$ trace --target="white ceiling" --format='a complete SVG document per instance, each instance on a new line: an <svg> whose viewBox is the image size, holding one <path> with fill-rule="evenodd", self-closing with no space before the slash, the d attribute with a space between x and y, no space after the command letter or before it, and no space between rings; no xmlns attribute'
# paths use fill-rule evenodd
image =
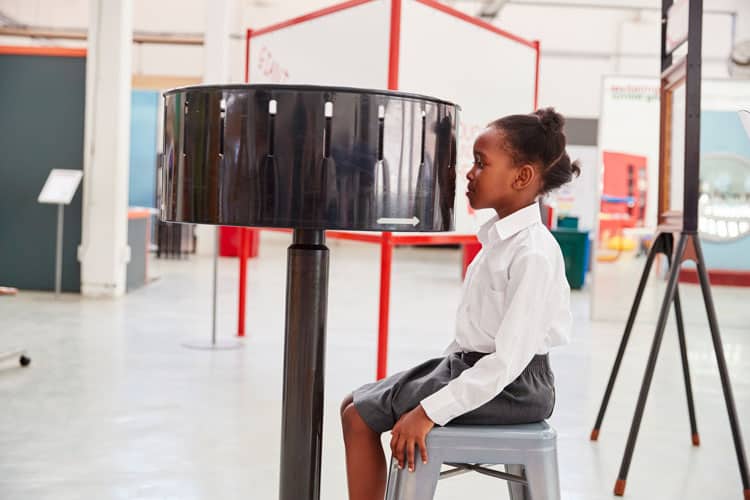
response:
<svg viewBox="0 0 750 500"><path fill-rule="evenodd" d="M204 30L206 0L132 0L134 11L134 28L138 30L157 31L198 32ZM87 24L89 0L0 0L0 13L22 24L37 26L68 28L85 28ZM238 32L247 27L263 26L337 3L340 0L236 0L237 15L232 18L236 20ZM573 5L621 6L655 8L660 6L660 0L509 0L508 4L513 6L538 4L553 10L552 4ZM477 14L482 6L482 0L446 0L445 3L470 14ZM704 0L704 10L735 10L740 3L749 0Z"/></svg>

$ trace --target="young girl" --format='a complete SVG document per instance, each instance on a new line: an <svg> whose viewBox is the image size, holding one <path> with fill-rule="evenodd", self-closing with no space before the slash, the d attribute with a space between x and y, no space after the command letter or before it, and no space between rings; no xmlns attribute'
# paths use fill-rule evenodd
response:
<svg viewBox="0 0 750 500"><path fill-rule="evenodd" d="M483 247L468 269L456 318L456 334L444 357L429 360L413 368L359 388L342 403L342 415L350 500L383 500L387 470L379 435L392 428L391 450L399 465L413 471L416 454L427 464L425 438L434 425L459 424L501 425L535 422L550 417L555 399L554 380L547 357L549 349L567 342L572 323L563 259L557 242L541 221L537 197L565 184L581 172L577 162L572 162L565 150L564 118L550 107L528 115L510 115L492 122L474 142L474 165L468 174L468 200L474 209L491 208L498 214L481 227L477 236Z"/></svg>

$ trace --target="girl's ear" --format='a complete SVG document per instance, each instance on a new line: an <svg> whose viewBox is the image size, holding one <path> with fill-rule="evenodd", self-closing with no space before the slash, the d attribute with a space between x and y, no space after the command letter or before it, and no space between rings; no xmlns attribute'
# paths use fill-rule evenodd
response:
<svg viewBox="0 0 750 500"><path fill-rule="evenodd" d="M513 182L512 187L519 191L524 190L534 183L538 174L536 168L529 164L525 164L520 167L517 170L516 176Z"/></svg>

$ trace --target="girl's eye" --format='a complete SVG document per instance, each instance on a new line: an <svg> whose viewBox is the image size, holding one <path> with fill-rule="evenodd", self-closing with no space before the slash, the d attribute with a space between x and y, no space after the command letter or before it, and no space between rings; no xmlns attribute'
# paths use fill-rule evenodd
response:
<svg viewBox="0 0 750 500"><path fill-rule="evenodd" d="M484 168L484 165L480 159L475 159L473 164L479 168Z"/></svg>

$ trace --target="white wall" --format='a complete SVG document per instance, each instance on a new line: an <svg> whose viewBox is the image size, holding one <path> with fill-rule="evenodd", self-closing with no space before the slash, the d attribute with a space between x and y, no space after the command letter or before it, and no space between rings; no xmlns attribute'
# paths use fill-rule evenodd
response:
<svg viewBox="0 0 750 500"><path fill-rule="evenodd" d="M246 29L250 27L262 27L336 3L336 0L280 0L268 5L258 5L248 0L237 0L236 5L236 14L232 16L231 32L238 36L232 40L231 49L232 71L230 75L230 81L242 81L244 77L245 44L244 39ZM134 0L133 23L134 30L173 33L203 33L206 25L206 0ZM88 0L0 0L0 12L25 25L72 29L85 29L88 24ZM133 71L138 74L202 77L204 60L203 48L198 46L156 45L150 44L142 45L136 44L133 49ZM11 44L55 45L85 47L85 42L58 40L30 40L21 38L0 36L0 45Z"/></svg>
<svg viewBox="0 0 750 500"><path fill-rule="evenodd" d="M494 22L508 30L541 40L542 54L540 66L540 105L553 105L565 114L580 117L599 117L601 80L604 75L659 76L660 14L654 10L637 12L622 10L547 7L509 3ZM716 78L728 77L726 61L732 45L731 33L732 19L727 15L706 13L704 17L703 51L704 57L704 76ZM743 10L738 17L738 38L750 38L750 2L746 0L704 0L705 11L725 9L738 11L741 5ZM630 0L618 4L645 5L655 8L661 4L657 1L642 2ZM605 5L608 1L596 0L589 3ZM743 32L739 32L740 16L744 16L742 26ZM462 9L471 9L468 4L460 4Z"/></svg>
<svg viewBox="0 0 750 500"><path fill-rule="evenodd" d="M653 10L637 11L583 8L567 8L533 5L533 0L511 0L494 22L501 27L530 39L540 39L542 43L540 105L555 105L562 113L579 117L599 117L601 78L606 75L658 76L659 13ZM134 29L169 32L202 32L205 28L205 0L134 0ZM26 24L84 29L88 21L88 0L0 0L0 11ZM201 77L203 70L203 49L198 47L143 45L134 47L133 66L136 73ZM336 3L332 0L269 0L263 3L252 0L237 0L237 15L233 17L232 32L243 37L246 27L258 28ZM704 73L706 77L728 77L726 61L731 45L731 20L730 16L708 13L704 20ZM704 0L704 9L737 11L736 39L750 39L750 0ZM235 38L232 43L232 81L242 81L244 68L244 40ZM661 4L658 0L579 0L598 5L616 4L655 8ZM457 9L473 15L480 11L480 1L446 1ZM0 43L20 43L21 39L0 37ZM481 47L476 47L477 58L481 57Z"/></svg>

